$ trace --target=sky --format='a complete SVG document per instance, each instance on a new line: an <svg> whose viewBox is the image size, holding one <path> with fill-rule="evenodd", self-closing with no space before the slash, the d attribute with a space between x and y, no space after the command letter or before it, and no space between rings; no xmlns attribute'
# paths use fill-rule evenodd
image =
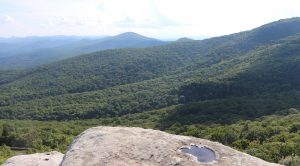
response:
<svg viewBox="0 0 300 166"><path fill-rule="evenodd" d="M251 29L276 20L287 18L300 16L300 0L0 0L0 37L11 37L64 35L91 36L114 35L125 32L135 32L147 36L162 39L173 39L183 37L190 37L194 38L209 37L224 35Z"/></svg>

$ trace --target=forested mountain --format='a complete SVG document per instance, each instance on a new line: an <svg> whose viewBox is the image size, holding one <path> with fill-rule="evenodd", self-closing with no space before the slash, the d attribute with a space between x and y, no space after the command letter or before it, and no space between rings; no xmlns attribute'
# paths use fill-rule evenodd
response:
<svg viewBox="0 0 300 166"><path fill-rule="evenodd" d="M216 116L229 113L237 115L241 118L253 118L274 112L286 107L298 106L297 102L299 85L299 65L300 38L298 34L300 30L300 18L292 18L271 23L252 30L235 34L198 41L189 40L176 42L166 45L147 48L107 50L84 55L20 72L14 71L2 74L4 81L0 82L0 118L41 119L60 119L94 118L110 116L116 116L161 108L180 103L201 102L195 109L199 114L200 107L204 110L214 112ZM257 100L263 103L254 110L250 109ZM217 111L208 105L224 105ZM132 33L119 35L119 38L125 38ZM245 102L244 106L239 107L239 102ZM281 29L287 29L287 33ZM268 98L275 95L278 97Z"/></svg>
<svg viewBox="0 0 300 166"><path fill-rule="evenodd" d="M74 137L86 128L97 125L113 125L136 126L163 130L171 133L195 136L220 142L266 160L287 165L299 165L300 147L300 110L300 18L292 18L278 21L247 31L225 36L202 40L192 40L184 38L168 44L146 48L125 48L100 51L74 57L42 66L24 70L0 70L0 120L0 143L12 147L17 146L34 148L29 153L33 151L44 151L54 149L63 152ZM134 36L132 40L148 42L152 41L131 33L126 33L116 37L118 42L123 43L124 39ZM89 50L95 46L100 46L106 39L95 39L94 45L84 44L88 40L79 40L75 42L82 46L82 50ZM6 146L0 146L0 163L8 157L15 154ZM70 50L76 50L77 46L70 44ZM52 120L42 122L33 120ZM111 46L113 38L109 38ZM2 120L4 119L19 119L17 120Z"/></svg>
<svg viewBox="0 0 300 166"><path fill-rule="evenodd" d="M42 64L46 64L52 62L64 59L86 53L108 49L119 48L137 48L146 47L165 44L165 42L156 39L150 38L132 32L128 32L114 36L90 37L68 36L60 36L38 37L12 38L0 38L0 69L6 69L27 68L34 67Z"/></svg>

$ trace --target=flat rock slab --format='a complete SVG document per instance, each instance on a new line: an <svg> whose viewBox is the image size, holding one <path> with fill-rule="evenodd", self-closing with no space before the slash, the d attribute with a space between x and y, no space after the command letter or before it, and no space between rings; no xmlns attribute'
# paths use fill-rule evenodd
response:
<svg viewBox="0 0 300 166"><path fill-rule="evenodd" d="M199 166L206 165L221 166L276 166L279 164L273 164L223 145L219 143L197 138L191 137L174 135L159 131L154 130L128 127L95 127L87 130L78 136L74 141L65 155L61 164L61 166L144 166ZM192 146L190 145L195 145L199 147L204 146L212 150L216 153L217 159L209 163L204 163L198 162L196 157L181 151L180 148Z"/></svg>
<svg viewBox="0 0 300 166"><path fill-rule="evenodd" d="M63 158L63 154L59 152L53 151L51 152L43 153L39 153L27 155L19 155L8 159L2 166L59 166Z"/></svg>

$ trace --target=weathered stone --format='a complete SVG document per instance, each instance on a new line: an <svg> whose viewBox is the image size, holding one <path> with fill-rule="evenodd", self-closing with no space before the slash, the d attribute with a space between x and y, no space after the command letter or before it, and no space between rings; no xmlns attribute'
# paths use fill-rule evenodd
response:
<svg viewBox="0 0 300 166"><path fill-rule="evenodd" d="M61 163L63 156L63 154L59 152L53 151L51 152L43 153L39 153L27 155L19 155L8 159L3 165L4 166L59 166L60 162Z"/></svg>
<svg viewBox="0 0 300 166"><path fill-rule="evenodd" d="M204 146L212 150L216 153L217 159L209 163L209 165L220 166L275 166L279 164L269 163L260 159L238 151L219 143L197 138L191 137L174 135L159 131L148 129L121 127L95 127L87 130L78 136L71 145L69 150L65 155L61 164L61 166L139 166L143 165L148 166L197 166L208 165L208 163L202 163L198 162L196 157L182 152L180 148L192 145L196 145L200 147Z"/></svg>

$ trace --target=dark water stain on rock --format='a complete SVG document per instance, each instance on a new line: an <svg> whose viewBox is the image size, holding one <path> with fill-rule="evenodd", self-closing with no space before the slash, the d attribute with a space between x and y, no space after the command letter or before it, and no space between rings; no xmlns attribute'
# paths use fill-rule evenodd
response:
<svg viewBox="0 0 300 166"><path fill-rule="evenodd" d="M200 162L205 163L211 162L217 159L217 157L215 153L212 149L205 147L199 147L195 145L191 145L191 147L184 147L180 149L181 151L181 152L193 155L194 156L198 158L196 159Z"/></svg>

